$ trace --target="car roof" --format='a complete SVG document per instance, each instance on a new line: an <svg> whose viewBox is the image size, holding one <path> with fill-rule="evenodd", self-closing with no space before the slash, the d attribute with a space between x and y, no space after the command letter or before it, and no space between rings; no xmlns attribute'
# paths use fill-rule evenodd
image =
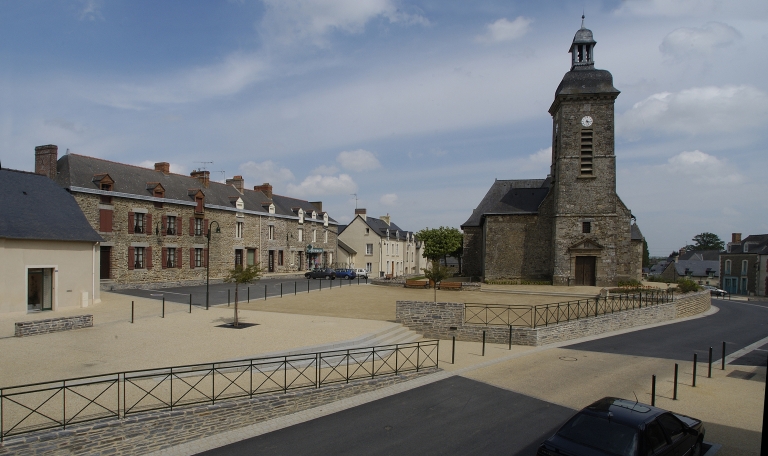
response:
<svg viewBox="0 0 768 456"><path fill-rule="evenodd" d="M581 413L587 413L596 416L609 417L617 422L635 427L639 427L653 420L660 415L669 411L635 401L612 397L605 397L591 404L582 410Z"/></svg>

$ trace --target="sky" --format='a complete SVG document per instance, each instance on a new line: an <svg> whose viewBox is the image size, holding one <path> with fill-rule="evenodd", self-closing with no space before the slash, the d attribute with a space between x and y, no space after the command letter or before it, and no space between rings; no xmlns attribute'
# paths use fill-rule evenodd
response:
<svg viewBox="0 0 768 456"><path fill-rule="evenodd" d="M557 85L570 67L569 46L585 12L585 26L595 33L595 67L611 71L620 94L615 104L617 192L636 218L653 255L665 255L687 244L700 232L714 232L727 242L734 231L749 234L768 233L765 171L768 167L768 2L761 0L492 1L488 0L268 0L159 2L141 0L29 0L0 2L0 164L6 168L34 170L34 146L56 143L60 155L69 152L149 167L160 161L171 162L171 171L186 174L198 168L210 169L214 181L244 175L248 188L269 181L277 194L323 202L324 209L341 224L351 220L356 206L375 216L387 214L404 230L462 225L496 179L544 178L548 173L551 143L551 105Z"/></svg>

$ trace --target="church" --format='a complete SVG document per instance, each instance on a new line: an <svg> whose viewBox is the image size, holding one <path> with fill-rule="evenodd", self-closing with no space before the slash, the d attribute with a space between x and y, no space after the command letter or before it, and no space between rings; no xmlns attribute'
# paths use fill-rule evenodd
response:
<svg viewBox="0 0 768 456"><path fill-rule="evenodd" d="M549 112L552 117L552 157L549 175L544 179L496 180L462 228L464 235L463 265L466 275L478 276L485 280L502 280L525 284L545 282L565 286L583 285L602 286L616 286L618 282L641 278L643 237L631 212L616 193L616 160L614 150L614 103L620 92L613 85L613 77L609 71L595 69L594 60L595 41L591 30L584 28L582 16L582 27L576 33L570 48L571 67L558 86Z"/></svg>

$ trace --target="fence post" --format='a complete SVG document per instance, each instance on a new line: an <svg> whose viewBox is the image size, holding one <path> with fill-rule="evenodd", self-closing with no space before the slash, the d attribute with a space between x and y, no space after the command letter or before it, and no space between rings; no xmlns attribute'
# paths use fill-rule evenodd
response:
<svg viewBox="0 0 768 456"><path fill-rule="evenodd" d="M654 375L652 375L652 382L651 401L651 405L654 406L655 406L655 402L656 384L656 376Z"/></svg>
<svg viewBox="0 0 768 456"><path fill-rule="evenodd" d="M451 364L455 364L455 356L456 340L456 336L453 336L452 339L452 353Z"/></svg>
<svg viewBox="0 0 768 456"><path fill-rule="evenodd" d="M189 301L189 313L191 313L192 309L192 295L190 292Z"/></svg>
<svg viewBox="0 0 768 456"><path fill-rule="evenodd" d="M486 336L486 332L487 331L483 330L482 341L482 356L485 356L485 350Z"/></svg>
<svg viewBox="0 0 768 456"><path fill-rule="evenodd" d="M698 354L694 353L693 364L693 370L692 383L692 387L695 387L696 385L697 362L697 355Z"/></svg>
<svg viewBox="0 0 768 456"><path fill-rule="evenodd" d="M677 400L678 384L678 364L676 363L675 362L674 377L673 399L673 400Z"/></svg>
<svg viewBox="0 0 768 456"><path fill-rule="evenodd" d="M512 327L510 324L509 329L509 350L511 350L512 344Z"/></svg>
<svg viewBox="0 0 768 456"><path fill-rule="evenodd" d="M721 370L725 370L726 349L726 343L724 340L722 343L722 353L721 366Z"/></svg>

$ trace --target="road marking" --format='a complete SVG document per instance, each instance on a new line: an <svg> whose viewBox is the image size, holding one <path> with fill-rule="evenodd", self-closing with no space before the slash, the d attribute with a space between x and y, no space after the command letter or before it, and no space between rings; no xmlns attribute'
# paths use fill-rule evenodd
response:
<svg viewBox="0 0 768 456"><path fill-rule="evenodd" d="M766 337L737 351L730 354L726 356L726 364L729 364L740 357L758 349L764 345L768 344L768 337ZM718 359L717 362L721 362L721 359ZM760 351L765 351L764 349ZM715 361L712 362L715 364Z"/></svg>

